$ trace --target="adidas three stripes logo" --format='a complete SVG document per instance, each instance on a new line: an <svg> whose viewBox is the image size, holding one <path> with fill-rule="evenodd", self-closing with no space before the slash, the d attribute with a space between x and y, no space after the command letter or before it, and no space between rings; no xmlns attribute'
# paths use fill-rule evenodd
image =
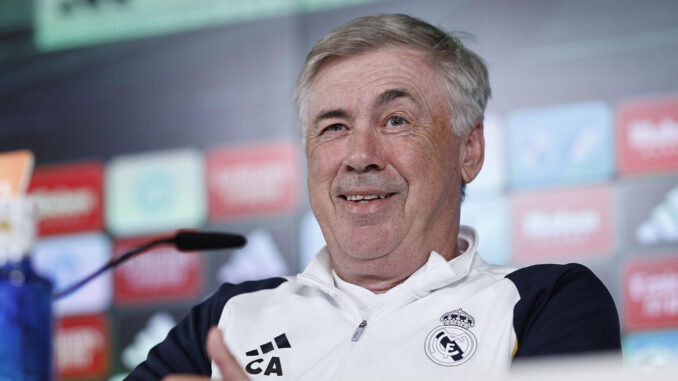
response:
<svg viewBox="0 0 678 381"><path fill-rule="evenodd" d="M262 373L267 376L272 375L283 376L283 371L279 356L272 356L264 370L262 364L265 360L261 358L257 358L251 361L245 366L245 370L250 374L256 375ZM276 336L273 340L260 345L259 347L245 353L247 357L257 356L261 356L271 352L277 349L279 350L289 348L291 348L291 345L285 333Z"/></svg>

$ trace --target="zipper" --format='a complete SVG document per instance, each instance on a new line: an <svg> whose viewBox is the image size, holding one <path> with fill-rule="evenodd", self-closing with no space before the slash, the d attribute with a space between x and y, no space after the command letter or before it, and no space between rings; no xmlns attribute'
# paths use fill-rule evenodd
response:
<svg viewBox="0 0 678 381"><path fill-rule="evenodd" d="M354 331L351 340L344 353L341 357L341 362L339 367L334 377L330 379L335 380L340 380L346 377L340 377L344 372L347 363L353 348L354 344L359 340L363 333L367 324L367 320L362 320Z"/></svg>
<svg viewBox="0 0 678 381"><path fill-rule="evenodd" d="M338 303L342 304L350 310L354 316L358 317L360 322L351 337L351 340L344 353L337 359L340 359L340 364L334 376L328 379L337 380L344 379L340 377L343 373L353 348L354 343L358 341L364 332L367 322L363 317L356 304L348 295L314 276L309 274L302 274L297 276L297 277L305 282L308 282L326 293L331 297L335 299Z"/></svg>
<svg viewBox="0 0 678 381"><path fill-rule="evenodd" d="M363 320L356 329L353 334L351 340L353 342L357 342L360 338L364 331L367 324L367 320Z"/></svg>

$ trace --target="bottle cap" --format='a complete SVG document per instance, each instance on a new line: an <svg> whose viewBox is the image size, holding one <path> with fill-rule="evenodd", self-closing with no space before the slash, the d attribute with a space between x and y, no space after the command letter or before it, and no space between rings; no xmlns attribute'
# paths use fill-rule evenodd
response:
<svg viewBox="0 0 678 381"><path fill-rule="evenodd" d="M0 266L4 265L9 262L17 262L29 255L34 242L35 236L36 209L34 200L26 197L13 197L9 198L0 198Z"/></svg>

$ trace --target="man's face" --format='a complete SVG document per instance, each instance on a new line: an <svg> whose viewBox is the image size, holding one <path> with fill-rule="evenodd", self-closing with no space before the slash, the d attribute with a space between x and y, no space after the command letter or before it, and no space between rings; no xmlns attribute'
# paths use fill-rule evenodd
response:
<svg viewBox="0 0 678 381"><path fill-rule="evenodd" d="M376 264L397 268L379 269L389 272L423 257L427 258L432 249L450 258L455 255L461 181L460 160L464 160L462 139L454 135L450 121L450 111L441 85L442 79L434 70L428 58L418 50L401 47L386 47L359 56L337 59L326 64L316 75L308 93L306 149L308 164L308 183L311 206L322 229L335 265L352 269Z"/></svg>

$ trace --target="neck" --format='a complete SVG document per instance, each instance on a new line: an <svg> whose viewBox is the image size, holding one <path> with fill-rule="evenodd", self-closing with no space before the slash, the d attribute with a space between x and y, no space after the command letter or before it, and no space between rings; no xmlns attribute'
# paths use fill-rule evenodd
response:
<svg viewBox="0 0 678 381"><path fill-rule="evenodd" d="M419 255L400 256L394 255L387 255L377 258L366 260L345 256L340 259L333 255L330 249L330 255L332 262L332 266L337 275L347 282L363 287L375 293L384 293L407 280L410 276L425 264L428 260L433 250L421 251ZM448 261L460 255L459 247L456 243L456 236L451 250L445 252L435 251L439 253Z"/></svg>
<svg viewBox="0 0 678 381"><path fill-rule="evenodd" d="M361 274L349 273L341 270L339 266L332 264L338 276L345 281L362 287L369 290L374 293L384 293L407 280L411 274L415 272L420 266L404 276L398 278L391 276L380 277L373 274Z"/></svg>

